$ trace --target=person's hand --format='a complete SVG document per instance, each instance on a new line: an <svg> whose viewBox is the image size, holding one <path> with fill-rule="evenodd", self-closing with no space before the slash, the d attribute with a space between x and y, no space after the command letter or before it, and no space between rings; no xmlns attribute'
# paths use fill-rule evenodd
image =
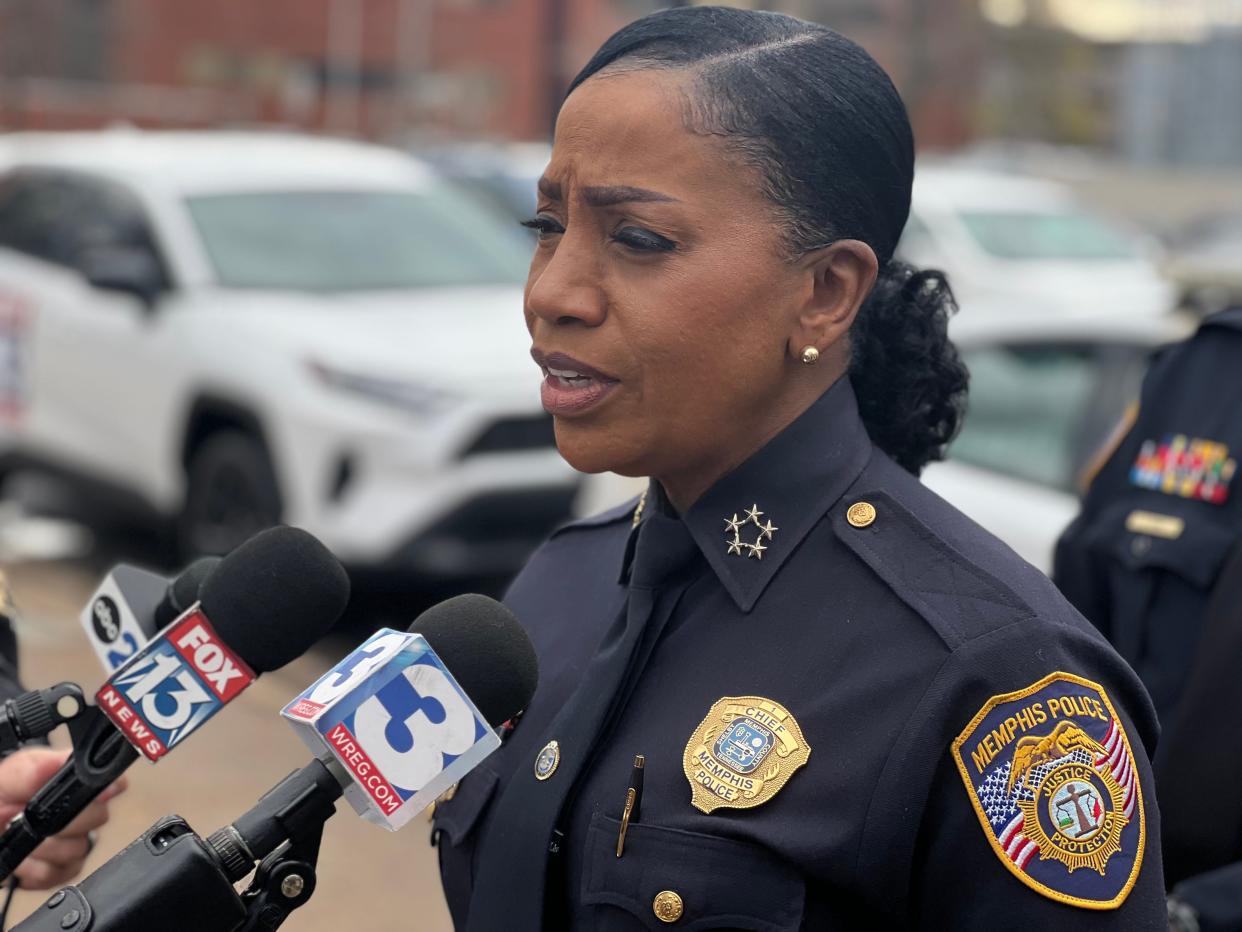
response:
<svg viewBox="0 0 1242 932"><path fill-rule="evenodd" d="M79 873L93 846L91 834L108 820L108 801L123 792L127 785L124 776L102 793L60 833L44 841L20 866L15 873L23 888L37 890L61 887ZM69 756L69 751L40 748L23 748L0 761L0 825L5 825L24 808L29 799L59 770Z"/></svg>

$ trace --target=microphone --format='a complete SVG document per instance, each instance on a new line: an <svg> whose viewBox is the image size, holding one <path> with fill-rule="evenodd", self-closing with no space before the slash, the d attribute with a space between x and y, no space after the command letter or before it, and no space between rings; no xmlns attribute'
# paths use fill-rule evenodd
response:
<svg viewBox="0 0 1242 932"><path fill-rule="evenodd" d="M220 561L220 557L206 557L193 562L172 582L148 571L122 564L109 573L84 610L82 620L92 646L107 670L111 671L129 659L149 638L148 630L157 631L178 616L195 601L201 584ZM75 718L88 708L80 686L65 681L47 689L31 690L0 703L0 753L7 753L30 741L44 738L56 727ZM121 649L108 646L119 641Z"/></svg>
<svg viewBox="0 0 1242 932"><path fill-rule="evenodd" d="M336 801L360 779L335 753L327 761L315 759L277 784L246 813L204 841L181 817L167 816L77 886L64 887L13 932L163 932L174 925L181 932L227 932L276 929L292 911L307 902L316 886L315 866L324 822L334 814ZM343 706L379 702L389 717L395 752L412 750L403 740L417 734L422 758L440 757L439 768L430 781L455 768L460 728L432 728L419 724L420 716L443 726L460 713L445 685L484 717L487 734L526 708L537 684L537 659L526 634L506 607L483 596L467 595L433 606L417 619L407 634L384 629L371 637L289 705L326 698L319 716L338 717ZM377 698L390 687L397 696L419 695L416 711L396 699ZM426 795L427 785L404 787L413 793L403 806L413 806ZM258 863L253 884L240 897L234 888ZM399 706L410 713L402 720L390 712ZM370 743L361 749L370 756L381 756ZM415 813L401 810L404 822Z"/></svg>
<svg viewBox="0 0 1242 932"><path fill-rule="evenodd" d="M223 557L211 555L198 558L185 567L177 577L168 583L164 595L152 612L155 631L161 630L182 614L198 601L203 586L222 561Z"/></svg>
<svg viewBox="0 0 1242 932"><path fill-rule="evenodd" d="M349 598L348 576L333 555L311 535L293 528L277 527L256 535L222 560L203 584L201 600L110 677L96 696L100 704L69 723L74 742L74 755L31 800L0 837L0 880L8 877L42 840L59 832L142 753L154 761L182 741L261 673L279 668L305 651L336 622Z"/></svg>
<svg viewBox="0 0 1242 932"><path fill-rule="evenodd" d="M523 708L537 682L537 659L526 633L503 604L474 594L455 597L426 610L405 633L383 628L292 701L281 711L315 756L332 756L353 778L343 793L359 815L390 830L399 829L502 743L493 728Z"/></svg>
<svg viewBox="0 0 1242 932"><path fill-rule="evenodd" d="M193 562L174 580L170 581L162 575L127 564L118 564L102 581L82 612L80 620L89 642L107 672L112 672L129 660L153 637L197 600L199 588L221 560L217 557L205 557Z"/></svg>

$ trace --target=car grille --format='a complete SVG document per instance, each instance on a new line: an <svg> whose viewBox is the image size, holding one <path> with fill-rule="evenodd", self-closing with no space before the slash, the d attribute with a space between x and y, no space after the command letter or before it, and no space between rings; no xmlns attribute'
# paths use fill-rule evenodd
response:
<svg viewBox="0 0 1242 932"><path fill-rule="evenodd" d="M465 502L408 542L393 557L393 562L425 574L446 579L468 574L486 576L509 575L517 571L536 548L552 531L570 519L578 484L482 494Z"/></svg>
<svg viewBox="0 0 1242 932"><path fill-rule="evenodd" d="M546 413L534 416L507 418L489 424L463 451L462 458L484 454L551 448L555 446L555 437L552 417Z"/></svg>

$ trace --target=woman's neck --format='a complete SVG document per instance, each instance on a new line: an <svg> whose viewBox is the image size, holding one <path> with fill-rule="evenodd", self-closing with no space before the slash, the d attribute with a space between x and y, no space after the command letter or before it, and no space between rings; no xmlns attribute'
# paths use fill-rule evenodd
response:
<svg viewBox="0 0 1242 932"><path fill-rule="evenodd" d="M827 387L820 385L812 392L801 392L795 397L786 397L781 403L771 405L762 419L756 423L747 422L725 436L725 441L691 464L653 477L659 482L669 502L680 515L685 515L691 506L720 480L750 458L797 419L826 391Z"/></svg>

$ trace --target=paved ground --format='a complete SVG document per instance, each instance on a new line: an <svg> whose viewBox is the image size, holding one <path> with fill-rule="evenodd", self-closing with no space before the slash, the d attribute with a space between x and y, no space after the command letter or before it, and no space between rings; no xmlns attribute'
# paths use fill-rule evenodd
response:
<svg viewBox="0 0 1242 932"><path fill-rule="evenodd" d="M113 804L113 816L87 869L92 870L165 814L176 811L204 836L236 818L279 779L308 761L307 751L277 714L287 700L316 678L350 646L344 642L336 648L322 648L257 682L220 716L155 767L139 761L130 770L131 790ZM400 833L392 834L359 819L344 801L326 828L320 861L319 888L313 899L283 927L296 932L419 930L442 932L451 928L441 894L426 819L420 815ZM78 613L99 579L96 571L74 563L27 563L5 566L22 619L20 634L24 681L34 687L71 679L92 693L103 677L78 625ZM9 916L12 922L24 918L43 901L44 894L20 893Z"/></svg>

